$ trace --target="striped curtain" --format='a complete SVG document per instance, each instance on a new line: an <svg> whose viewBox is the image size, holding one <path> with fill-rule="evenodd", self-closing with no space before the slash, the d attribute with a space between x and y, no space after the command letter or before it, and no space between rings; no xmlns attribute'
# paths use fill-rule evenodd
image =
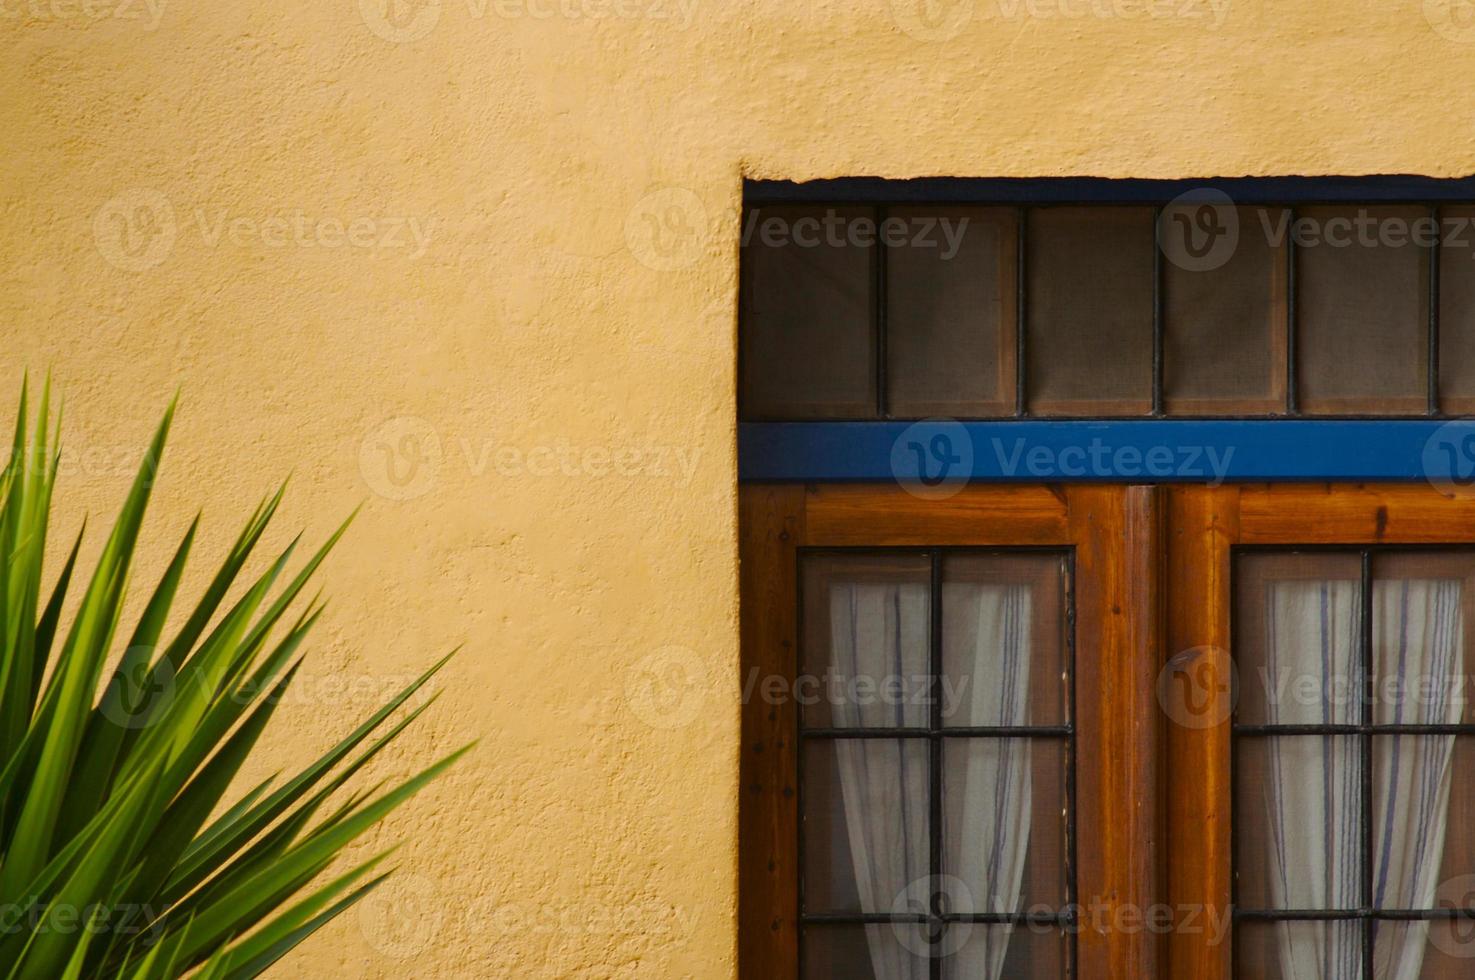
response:
<svg viewBox="0 0 1475 980"><path fill-rule="evenodd" d="M883 915L908 902L915 889L924 888L930 871L928 830L929 772L904 751L904 742L892 739L840 739L835 742L847 833L862 912ZM903 652L928 649L929 593L927 584L835 583L830 590L831 671L846 680L867 679L878 684L884 677L907 677L910 671ZM927 980L927 962L900 943L897 930L886 924L868 924L865 929L875 980ZM859 699L841 698L830 706L837 727L899 727L920 722L911 704L877 698Z"/></svg>
<svg viewBox="0 0 1475 980"><path fill-rule="evenodd" d="M959 856L953 869L971 894L975 912L1019 913L1032 816L1031 743L1028 739L961 739L953 749L965 754L960 827L946 835ZM971 724L991 726L1022 726L1030 724L1029 703L1031 591L1024 585L987 586L961 583L944 585L945 631L973 652L970 684ZM1002 977L1014 925L973 925L968 941L955 951L957 972L948 975L996 980Z"/></svg>
<svg viewBox="0 0 1475 980"><path fill-rule="evenodd" d="M900 908L925 908L930 874L928 831L928 772L908 762L898 741L841 739L836 746L849 842L863 913L888 913ZM1030 749L1027 739L958 739L946 751L965 754L948 765L961 774L961 825L948 832L949 869L962 884L962 895L949 892L950 899L972 904L954 911L1018 912L1031 814ZM972 651L966 696L971 698L971 719L977 725L1028 725L1030 589L1025 585L944 584L945 628L950 645ZM926 648L930 596L922 584L835 584L830 590L831 668L843 677L906 676L901 651ZM945 944L948 975L993 980L1001 979L1012 927L963 925L967 942ZM927 960L899 940L899 932L883 924L865 927L875 980L925 980ZM876 727L919 723L900 705L846 703L833 706L837 726Z"/></svg>
<svg viewBox="0 0 1475 980"><path fill-rule="evenodd" d="M1380 788L1373 814L1374 908L1432 908L1435 901L1445 842L1455 740L1454 736L1383 736L1384 752L1375 753L1374 784ZM1388 724L1456 724L1464 713L1463 638L1460 583L1452 580L1404 580L1379 581L1374 589L1375 620L1380 625L1374 646L1376 676L1430 681L1380 688L1376 721ZM1418 980L1427 942L1429 922L1374 922L1376 942L1374 969L1376 980Z"/></svg>
<svg viewBox="0 0 1475 980"><path fill-rule="evenodd" d="M1269 827L1270 888L1276 907L1287 909L1356 909L1362 905L1363 874L1360 864L1363 806L1360 788L1361 745L1357 736L1278 736L1270 746ZM1294 695L1300 678L1317 678L1319 696L1272 698L1267 719L1273 724L1355 724L1361 720L1363 689L1359 587L1355 580L1273 582L1269 591L1267 667L1273 677L1292 680L1284 689ZM1463 690L1457 679L1463 660L1459 581L1394 579L1374 584L1375 721L1383 724L1456 722L1463 710ZM1374 771L1374 907L1424 909L1433 905L1446 830L1453 736L1380 736ZM1278 922L1279 957L1283 975L1291 980L1343 980L1361 975L1362 942L1357 922ZM1380 923L1373 980L1417 980L1424 954L1428 923Z"/></svg>

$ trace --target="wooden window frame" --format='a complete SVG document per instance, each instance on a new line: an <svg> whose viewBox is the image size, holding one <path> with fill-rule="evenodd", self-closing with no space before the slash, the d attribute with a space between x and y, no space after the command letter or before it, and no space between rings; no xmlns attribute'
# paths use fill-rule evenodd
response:
<svg viewBox="0 0 1475 980"><path fill-rule="evenodd" d="M793 680L798 668L798 560L800 548L873 547L1062 548L1074 552L1075 630L1089 642L1077 644L1074 717L1075 735L1076 894L1083 914L1076 938L1077 976L1088 979L1158 976L1164 936L1140 923L1141 911L1159 906L1162 894L1161 755L1163 720L1153 692L1161 644L1162 491L1157 487L1071 486L966 487L948 500L926 500L895 486L756 484L740 488L742 677L757 679L742 708L741 800L739 818L739 975L750 980L797 980L799 965L797 752L798 710L792 699L764 699L755 692L767 676Z"/></svg>
<svg viewBox="0 0 1475 980"><path fill-rule="evenodd" d="M1198 980L1229 980L1232 976L1232 928L1221 942L1201 921L1220 921L1231 912L1233 862L1232 666L1232 581L1235 550L1242 546L1414 546L1475 542L1475 491L1440 491L1430 486L1348 483L1171 488L1167 501L1167 649L1177 652L1170 669L1190 674L1194 691L1216 699L1202 702L1206 724L1168 724L1165 765L1168 772L1194 775L1169 782L1166 854L1168 903L1183 914L1169 938L1165 976ZM1198 918L1201 927L1185 928L1188 914Z"/></svg>
<svg viewBox="0 0 1475 980"><path fill-rule="evenodd" d="M742 678L795 677L799 652L797 596L800 548L865 547L1061 548L1073 551L1075 608L1076 894L1083 912L1076 940L1077 976L1089 980L1117 977L1230 980L1233 940L1203 926L1230 916L1233 872L1231 681L1233 561L1240 546L1412 546L1475 542L1475 491L1406 484L1254 484L1218 486L969 485L947 500L925 500L895 485L753 483L739 489ZM739 976L748 980L797 980L799 968L797 791L798 709L791 699L763 699L755 687L742 706L741 797L739 820ZM1206 707L1212 718L1205 725L1178 723L1167 677L1189 671L1196 689L1230 701ZM1167 907L1175 912L1173 931L1111 927L1125 916Z"/></svg>

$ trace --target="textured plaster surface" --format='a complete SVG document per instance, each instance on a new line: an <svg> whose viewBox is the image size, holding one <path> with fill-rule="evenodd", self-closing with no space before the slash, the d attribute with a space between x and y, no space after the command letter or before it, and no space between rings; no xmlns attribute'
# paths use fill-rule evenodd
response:
<svg viewBox="0 0 1475 980"><path fill-rule="evenodd" d="M318 539L361 498L366 509L324 574L332 600L295 704L282 713L259 773L309 760L394 685L456 643L466 648L444 675L445 694L376 775L393 776L474 736L480 750L366 841L362 852L402 838L399 879L302 948L280 977L730 977L734 970L738 708L733 394L737 215L741 175L1183 175L1475 171L1475 24L1437 0L1264 3L1218 0L900 0L490 0L189 3L149 0L0 0L0 375L12 391L23 367L53 371L66 397L69 456L57 521L61 539L88 513L109 520L151 425L177 385L184 399L139 581L152 581L196 506L207 516L200 554L219 554L256 498L291 470L293 483L273 544L302 527Z"/></svg>

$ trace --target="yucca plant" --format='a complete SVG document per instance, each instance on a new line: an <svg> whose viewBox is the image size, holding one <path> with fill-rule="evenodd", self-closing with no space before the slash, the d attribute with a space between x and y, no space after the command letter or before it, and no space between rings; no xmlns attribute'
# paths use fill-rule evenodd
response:
<svg viewBox="0 0 1475 980"><path fill-rule="evenodd" d="M31 428L24 384L11 455L0 479L0 852L0 977L15 980L101 978L254 977L385 879L384 853L334 875L324 874L345 847L453 763L469 745L392 788L356 789L346 783L434 700L408 711L407 702L445 662L434 665L307 768L288 779L269 778L225 805L230 788L301 664L299 650L323 608L316 596L291 620L286 616L348 522L289 578L285 575L296 540L260 576L233 588L282 499L281 489L258 506L199 598L171 618L199 519L188 530L129 632L120 621L141 528L174 410L167 410L80 598L64 601L78 574L80 533L55 576L42 576L50 507L57 473L59 427L52 429L48 383ZM107 672L116 643L126 635L120 660Z"/></svg>

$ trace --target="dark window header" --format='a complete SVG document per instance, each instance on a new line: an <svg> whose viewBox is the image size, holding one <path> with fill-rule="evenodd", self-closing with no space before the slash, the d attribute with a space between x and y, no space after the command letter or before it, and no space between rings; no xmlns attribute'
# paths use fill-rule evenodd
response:
<svg viewBox="0 0 1475 980"><path fill-rule="evenodd" d="M1402 174L1394 175L1241 177L1215 177L1165 180L1082 177L1021 178L945 177L898 179L852 177L799 182L783 180L746 180L743 199L750 205L786 203L910 203L923 204L1166 203L1186 192L1207 189L1222 191L1239 204L1475 202L1475 177L1445 178Z"/></svg>

